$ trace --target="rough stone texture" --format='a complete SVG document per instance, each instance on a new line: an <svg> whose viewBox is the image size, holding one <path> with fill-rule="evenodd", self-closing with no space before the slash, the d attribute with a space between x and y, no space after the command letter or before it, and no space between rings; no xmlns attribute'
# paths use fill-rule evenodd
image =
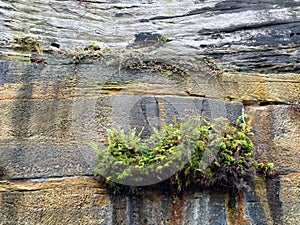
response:
<svg viewBox="0 0 300 225"><path fill-rule="evenodd" d="M256 154L258 158L266 155L268 159L274 162L276 167L283 175L273 191L269 191L269 193L276 193L277 197L275 198L269 195L266 200L270 206L270 208L274 210L273 219L275 216L277 222L281 216L280 222L274 224L299 224L300 194L299 183L300 159L299 155L300 127L300 117L291 111L291 106L283 105L269 105L267 106L248 106L245 111L250 117L250 122L253 126L254 138L254 143L256 147ZM270 189L267 181L266 186L266 190Z"/></svg>
<svg viewBox="0 0 300 225"><path fill-rule="evenodd" d="M227 195L221 191L212 191L185 193L181 198L174 198L168 192L164 192L161 186L157 185L150 190L146 190L143 196L135 195L107 195L104 189L97 184L91 177L81 176L80 177L37 179L29 179L26 181L9 181L0 183L0 208L2 213L0 219L0 224L103 224L107 225L124 224L190 224L194 225L205 224L227 224L226 219L229 212L226 206ZM245 221L254 221L254 224L298 224L298 220L299 210L298 205L280 197L278 190L278 182L267 183L259 178L255 182L256 186L255 191L246 195L244 200L246 217ZM283 178L282 182L284 186L282 190L296 188L294 184L284 184L288 181ZM280 204L279 197L282 202Z"/></svg>
<svg viewBox="0 0 300 225"><path fill-rule="evenodd" d="M105 141L105 130L116 125L126 129L145 126L145 137L153 127L159 128L177 116L183 120L189 116L202 115L212 117L226 116L233 122L241 114L242 104L237 101L246 103L245 111L249 116L256 135L254 140L257 155L265 153L269 159L275 161L276 168L285 173L278 180L265 182L261 180L256 180L252 193L245 195L245 221L251 221L255 224L297 224L299 216L299 160L297 143L299 143L299 116L291 113L291 107L287 104L290 99L298 99L298 75L289 75L289 80L280 79L280 75L272 75L276 81L264 75L243 75L235 73L224 73L217 79L199 80L201 76L205 78L205 74L188 76L184 82L180 82L172 77L156 73L134 74L124 70L109 76L114 67L105 67L100 63L77 65L76 72L72 64L64 64L65 60L58 57L52 60L48 59L52 64L38 66L22 62L3 61L1 65L0 112L0 141L0 161L5 173L1 178L1 208L5 213L0 224L6 224L9 220L16 224L34 223L53 224L63 220L65 224L74 224L74 221L84 224L141 224L141 220L145 224L229 224L225 197L223 193L216 194L210 193L188 194L183 198L179 198L177 204L173 203L171 197L161 192L148 191L146 197L136 196L108 196L90 177L96 164L95 154L87 145L87 140ZM252 92L259 84L274 91L274 95L266 91ZM193 78L199 81L192 92L191 86ZM247 77L248 86L240 77ZM280 105L265 105L267 102ZM239 78L235 83L233 77ZM257 95L252 99L253 92ZM23 179L18 182L13 179ZM291 88L297 93L290 92ZM118 82L112 83L115 78Z"/></svg>
<svg viewBox="0 0 300 225"><path fill-rule="evenodd" d="M178 115L182 120L199 114L210 117L225 116L232 122L244 111L249 115L249 123L253 126L256 155L260 158L264 153L281 173L280 177L272 180L256 179L251 192L244 195L242 203L245 219L238 224L277 225L291 225L300 224L300 189L299 162L300 116L291 111L291 103L300 102L299 50L300 30L300 2L295 0L257 1L187 0L157 1L140 0L124 1L80 1L66 0L42 1L1 0L0 5L0 198L0 224L168 224L229 224L228 195L219 191L187 193L181 198L175 199L167 193L161 191L159 185L146 192L145 196L127 195L116 196L107 194L91 177L96 164L95 152L89 148L86 141L93 140L105 143L105 129L118 125L124 129L145 127L144 136L149 135L154 127L159 128ZM124 49L129 56L135 52L145 53L145 60L171 65L190 65L190 72L182 76L170 76L149 69L137 72L131 71L111 61L86 59L75 65L73 56L63 54L75 48L83 49L92 42L97 43L101 49L110 48L112 53ZM44 55L24 50L12 40L17 36L30 36L42 41ZM209 59L203 61L203 57L209 57L225 68L221 69Z"/></svg>
<svg viewBox="0 0 300 225"><path fill-rule="evenodd" d="M295 172L299 172L300 168L299 146L300 138L300 117L293 113L290 106L282 105L271 105L267 106L262 106L258 107L248 106L245 111L251 118L251 123L253 127L253 132L255 133L254 142L256 146L256 154L259 155L266 154L270 160L274 161L279 169L284 173Z"/></svg>
<svg viewBox="0 0 300 225"><path fill-rule="evenodd" d="M109 203L109 198L97 183L88 177L81 176L81 177L27 180L26 182L11 181L8 183L0 183L0 209L1 211L0 224L108 224L110 212Z"/></svg>
<svg viewBox="0 0 300 225"><path fill-rule="evenodd" d="M0 4L0 44L10 47L14 36L26 34L41 38L51 48L59 47L63 49L86 46L91 42L97 42L104 46L112 48L122 48L126 47L137 48L144 45L149 46L158 37L168 37L169 41L164 48L158 48L153 51L165 56L179 54L188 57L192 55L209 56L214 58L230 67L241 70L267 72L299 72L299 63L300 17L300 2L293 0L285 1L281 0L271 1L270 0L245 2L235 0L229 1L216 0L206 1L185 0L161 1L136 0L132 1L112 1L108 0L82 1L50 1L42 0L19 1L2 0ZM1 55L12 55L11 50L1 50Z"/></svg>
<svg viewBox="0 0 300 225"><path fill-rule="evenodd" d="M283 208L284 220L285 224L298 224L300 221L300 200L299 202L300 194L300 174L298 173L295 173L282 177L281 181L281 185L282 187L280 193L280 198L283 203Z"/></svg>
<svg viewBox="0 0 300 225"><path fill-rule="evenodd" d="M259 74L244 74L232 73L228 73L220 77L220 85L223 91L223 96L234 101L242 101L246 105L258 105L281 104L287 104L298 101L300 98L300 78L299 74L269 74L265 75Z"/></svg>

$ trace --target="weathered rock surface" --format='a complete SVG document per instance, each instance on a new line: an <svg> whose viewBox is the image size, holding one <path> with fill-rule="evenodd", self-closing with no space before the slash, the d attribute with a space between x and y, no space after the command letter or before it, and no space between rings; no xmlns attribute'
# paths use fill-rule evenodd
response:
<svg viewBox="0 0 300 225"><path fill-rule="evenodd" d="M202 115L210 118L227 117L233 124L242 112L242 103L228 102L221 100L189 96L182 85L177 82L174 78L159 74L134 74L124 71L115 76L109 74L115 68L107 68L100 64L88 64L78 65L75 72L72 64L68 65L41 65L37 66L33 64L9 62L2 62L1 67L1 81L3 85L0 89L0 125L0 139L2 143L0 147L1 164L6 164L7 175L12 179L66 176L77 175L92 175L95 167L95 152L86 144L91 140L104 142L106 137L106 129L113 127L119 127L128 130L135 127L139 130L144 129L143 136L148 136L154 128L159 129L177 117L183 120L198 115ZM111 84L114 79L116 83Z"/></svg>
<svg viewBox="0 0 300 225"><path fill-rule="evenodd" d="M269 106L253 107L246 107L246 113L250 115L254 133L261 135L256 135L254 139L257 150L256 153L261 155L266 153L270 159L275 162L277 166L281 168L284 173L286 172L299 171L300 169L300 157L298 157L299 152L300 130L300 123L299 116L295 115L292 110L290 106L282 105L278 105L274 106L270 105Z"/></svg>
<svg viewBox="0 0 300 225"><path fill-rule="evenodd" d="M93 42L97 42L101 45L116 48L151 46L155 37L168 37L169 42L165 43L162 48L152 49L156 52L165 57L172 55L181 55L187 57L198 55L211 57L225 65L238 70L268 73L269 72L299 72L300 10L300 4L297 0L256 1L246 2L234 0L230 1L215 0L205 1L186 0L160 1L137 0L133 1L82 1L44 1L16 1L2 0L0 4L0 42L2 47L0 56L13 54L10 49L14 37L18 35L30 35L40 38L49 47L67 49L86 46ZM146 39L144 33L149 33ZM3 50L3 46L9 48Z"/></svg>
<svg viewBox="0 0 300 225"><path fill-rule="evenodd" d="M265 182L258 179L253 187L254 192L245 196L245 218L255 224L298 224L299 206L299 160L297 143L299 143L299 117L291 112L291 107L288 102L299 98L299 80L296 74L285 75L290 79L285 79L278 75L269 75L226 73L212 78L204 67L201 74L193 73L180 78L147 71L136 73L110 66L106 66L100 62L82 63L76 66L57 55L54 59L45 57L47 64L41 65L7 60L1 62L0 116L0 163L5 170L0 189L2 198L0 205L4 212L1 223L12 221L21 225L23 220L30 223L57 224L57 220L69 224L79 223L84 224L140 224L136 221L148 221L148 224L158 224L160 220L165 224L206 224L209 220L216 224L228 223L228 212L226 208L226 198L224 194L201 193L181 199L179 203L172 203L171 197L159 192L155 193L150 192L143 198L136 196L110 196L90 178L96 165L95 154L86 143L90 140L105 142L105 129L118 126L127 129L134 127L145 127L144 133L146 137L153 127L159 128L177 116L182 119L201 114L210 117L226 116L233 122L242 112L242 102L247 103L246 111L254 128L257 154L265 153L285 175L278 180ZM264 105L268 103L281 105Z"/></svg>
<svg viewBox="0 0 300 225"><path fill-rule="evenodd" d="M158 186L154 189L146 191L143 196L135 195L119 195L109 196L91 177L79 176L81 177L37 179L23 181L10 181L6 183L0 182L0 208L2 213L0 219L0 224L8 224L8 221L13 221L12 224L105 224L207 224L226 224L226 218L230 212L226 206L229 196L221 192L209 191L192 193L185 193L184 196L176 200L167 192L165 192ZM298 224L299 209L297 205L291 200L282 198L282 195L287 196L291 194L297 194L295 189L298 184L289 182L287 177L280 180L270 181L266 182L260 179L256 180L255 192L247 194L244 201L246 218L244 222L259 224ZM277 184L281 182L282 190Z"/></svg>
<svg viewBox="0 0 300 225"><path fill-rule="evenodd" d="M109 221L109 197L101 187L90 178L82 176L81 177L44 179L36 180L28 180L24 182L13 181L6 184L0 183L0 197L1 195L0 207L1 211L0 224L111 224Z"/></svg>

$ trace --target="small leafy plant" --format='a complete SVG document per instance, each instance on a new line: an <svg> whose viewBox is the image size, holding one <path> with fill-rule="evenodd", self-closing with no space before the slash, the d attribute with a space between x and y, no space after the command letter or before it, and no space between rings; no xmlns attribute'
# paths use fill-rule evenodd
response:
<svg viewBox="0 0 300 225"><path fill-rule="evenodd" d="M171 65L166 63L152 60L145 60L144 55L139 52L135 51L117 51L111 52L108 48L102 49L94 43L92 43L83 49L79 49L75 50L65 53L66 55L70 56L72 60L75 65L79 64L85 61L92 62L101 61L106 66L118 66L119 70L124 69L133 73L141 72L147 70L169 76L174 75L184 76L188 74L188 68L192 67L188 62L186 65L178 64ZM192 65L195 67L197 65Z"/></svg>
<svg viewBox="0 0 300 225"><path fill-rule="evenodd" d="M213 75L214 76L218 76L222 74L223 72L223 68L218 65L213 59L206 57L203 58L203 59L206 64L210 69Z"/></svg>
<svg viewBox="0 0 300 225"><path fill-rule="evenodd" d="M97 60L101 60L103 57L103 51L96 45L92 43L87 47L83 49L78 50L74 50L66 54L70 55L74 64L78 64L82 62L83 60L87 58L95 61Z"/></svg>
<svg viewBox="0 0 300 225"><path fill-rule="evenodd" d="M157 39L158 43L159 42L165 43L169 41L169 38L166 36L159 36Z"/></svg>
<svg viewBox="0 0 300 225"><path fill-rule="evenodd" d="M98 150L98 155L99 163L95 171L95 177L103 184L115 190L123 186L117 183L129 185L134 184L144 184L151 177L157 177L164 181L164 175L169 174L168 180L171 185L180 191L187 187L196 186L200 186L206 188L218 186L229 188L236 191L245 190L249 190L249 183L255 176L256 169L265 168L265 166L257 162L254 157L254 147L250 138L253 134L250 127L244 121L242 116L235 125L230 124L222 119L222 123L214 124L202 118L193 119L180 123L176 120L160 131L156 131L146 140L141 139L141 133L137 133L135 129L130 130L129 134L125 134L124 130L114 129L108 130L108 142L105 149L101 149L94 143L90 143L91 147ZM268 163L267 166L271 168L274 164Z"/></svg>
<svg viewBox="0 0 300 225"><path fill-rule="evenodd" d="M187 69L175 65L171 65L164 63L152 61L139 61L133 62L129 61L124 63L124 67L129 70L131 71L135 71L150 70L154 72L158 72L158 73L169 76L174 75L184 76L188 74L188 73Z"/></svg>
<svg viewBox="0 0 300 225"><path fill-rule="evenodd" d="M268 161L267 157L264 153L262 156L258 157L257 162L257 171L260 173L265 177L271 177L275 176L278 172L279 171L275 171L274 167L274 163Z"/></svg>

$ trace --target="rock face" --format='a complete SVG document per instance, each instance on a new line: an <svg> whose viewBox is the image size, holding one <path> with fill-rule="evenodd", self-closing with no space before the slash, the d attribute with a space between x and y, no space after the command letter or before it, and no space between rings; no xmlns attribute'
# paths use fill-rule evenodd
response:
<svg viewBox="0 0 300 225"><path fill-rule="evenodd" d="M165 48L156 50L162 55L183 55L187 57L198 55L203 56L209 56L229 67L243 71L264 72L299 72L299 62L300 18L300 2L293 0L260 1L254 0L249 3L238 1L203 1L189 0L153 1L145 0L123 1L98 0L92 1L33 1L13 1L3 0L0 4L0 44L9 47L15 35L32 35L41 39L46 42L52 47L59 47L63 49L86 46L91 42L98 42L111 48L138 48L142 45L151 43L158 37L167 37L169 41L165 44ZM4 51L3 55L11 53Z"/></svg>
<svg viewBox="0 0 300 225"><path fill-rule="evenodd" d="M240 1L162 1L39 1L1 0L0 5L0 209L1 213L0 224L260 224L299 224L300 212L300 159L299 155L300 127L299 105L300 97L299 57L300 23L300 1L253 1L249 3ZM146 191L145 195L112 195L93 180L92 175L97 162L95 153L86 143L91 140L106 143L106 129L113 127L144 129L143 136L147 137L154 128L158 129L172 120L176 116L183 120L199 114L211 118L226 117L233 123L243 110L249 117L249 123L253 126L256 157L267 157L282 174L277 178L270 180L256 179L252 186L252 191L239 196L238 200L243 221L231 221L230 196L221 190L199 191L186 193L175 201L171 194L158 185Z"/></svg>

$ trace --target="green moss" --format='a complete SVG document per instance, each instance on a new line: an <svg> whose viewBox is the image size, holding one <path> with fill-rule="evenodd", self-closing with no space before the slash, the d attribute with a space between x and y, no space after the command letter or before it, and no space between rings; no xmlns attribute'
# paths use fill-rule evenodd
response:
<svg viewBox="0 0 300 225"><path fill-rule="evenodd" d="M159 42L165 43L169 41L169 38L166 36L161 36L156 40Z"/></svg>
<svg viewBox="0 0 300 225"><path fill-rule="evenodd" d="M78 65L82 63L97 63L101 62L104 66L111 67L115 67L119 68L119 71L124 70L128 71L132 73L140 73L144 71L148 71L168 76L178 76L182 77L190 75L193 73L197 73L197 74L205 72L215 76L221 75L223 71L222 68L213 61L206 57L197 59L190 60L177 58L170 58L167 62L158 56L157 56L155 60L150 56L138 50L127 49L123 50L112 50L107 48L101 49L96 43L91 43L86 48L74 50L63 53L70 57L75 65ZM158 39L161 41L166 41L169 39L166 37L162 37Z"/></svg>
<svg viewBox="0 0 300 225"><path fill-rule="evenodd" d="M90 143L92 147L97 150L100 161L95 172L95 176L101 183L106 185L111 188L115 188L120 189L121 186L111 181L111 177L108 174L113 170L117 178L117 183L135 183L143 180L149 174L155 174L161 178L166 171L176 169L176 174L172 176L169 180L173 187L180 191L187 187L200 187L209 188L219 186L225 187L235 191L249 190L249 183L254 177L259 164L254 157L254 147L250 138L253 134L250 127L240 119L235 126L225 122L222 128L207 121L201 118L195 118L181 124L175 120L173 124L170 124L160 131L156 131L148 140L141 140L141 133L137 134L135 128L126 135L123 130L114 129L108 130L108 144L105 149L99 150L98 146L94 143ZM141 174L139 170L148 167L147 174ZM186 165L181 165L181 162L188 158Z"/></svg>
<svg viewBox="0 0 300 225"><path fill-rule="evenodd" d="M124 51L115 51L113 52L108 49L100 49L96 46L91 45L81 50L75 50L65 53L65 54L70 56L75 64L86 63L98 62L102 62L106 66L115 66L119 68L119 70L125 70L129 71L133 73L141 72L145 70L149 70L160 73L164 75L178 75L183 76L188 74L188 68L190 65L186 64L187 66L186 68L183 62L177 65L175 61L171 66L170 64L158 61L146 59L145 55L137 51L132 51L128 50Z"/></svg>
<svg viewBox="0 0 300 225"><path fill-rule="evenodd" d="M38 40L38 39L31 37L23 37L18 36L14 37L14 43L18 44L20 49L24 51L34 52L35 51L39 54L43 54L43 47L41 41Z"/></svg>

